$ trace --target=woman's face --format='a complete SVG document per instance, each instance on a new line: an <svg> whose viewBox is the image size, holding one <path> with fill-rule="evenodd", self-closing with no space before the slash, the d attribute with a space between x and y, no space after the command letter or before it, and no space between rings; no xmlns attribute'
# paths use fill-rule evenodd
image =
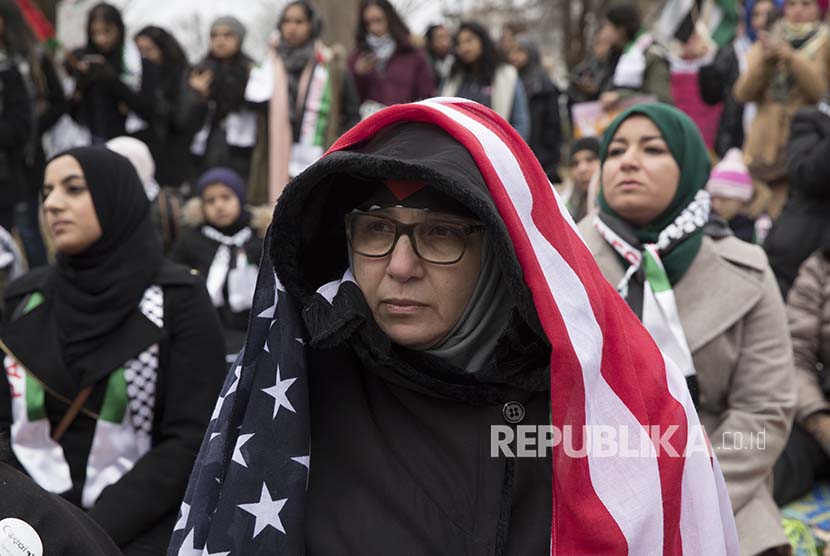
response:
<svg viewBox="0 0 830 556"><path fill-rule="evenodd" d="M574 153L570 161L570 172L573 183L580 191L587 191L592 177L599 168L599 160L597 154L591 150L582 150Z"/></svg>
<svg viewBox="0 0 830 556"><path fill-rule="evenodd" d="M240 215L241 211L241 205L239 199L232 189L224 184L220 183L215 183L205 187L201 196L203 204L203 210L206 220L210 225L221 228L229 226L236 222Z"/></svg>
<svg viewBox="0 0 830 556"><path fill-rule="evenodd" d="M141 55L141 57L155 64L160 65L163 63L163 55L161 50L153 40L146 36L143 35L136 37L135 41Z"/></svg>
<svg viewBox="0 0 830 556"><path fill-rule="evenodd" d="M456 42L456 54L460 60L466 64L473 64L480 58L482 51L482 45L481 41L476 34L466 29L463 29L458 32Z"/></svg>
<svg viewBox="0 0 830 556"><path fill-rule="evenodd" d="M210 32L210 51L217 59L225 59L230 58L240 51L241 44L239 36L228 26L224 25L215 25Z"/></svg>
<svg viewBox="0 0 830 556"><path fill-rule="evenodd" d="M638 226L644 226L652 222L666 210L675 196L679 182L680 170L661 133L652 121L644 116L636 115L627 119L619 126L608 148L606 159L602 166L602 180L603 196L610 207L623 218Z"/></svg>
<svg viewBox="0 0 830 556"><path fill-rule="evenodd" d="M305 44L311 39L312 31L311 21L306 16L305 10L300 5L292 5L285 10L280 26L280 34L281 38L289 47L299 47Z"/></svg>
<svg viewBox="0 0 830 556"><path fill-rule="evenodd" d="M42 193L43 197L42 203L48 231L52 238L58 252L67 255L76 255L82 253L102 236L102 231L90 191L87 185L82 168L76 159L68 155L64 155L53 160L46 166Z"/></svg>
<svg viewBox="0 0 830 556"><path fill-rule="evenodd" d="M121 38L119 30L115 24L100 19L94 19L91 23L90 29L92 41L94 45L100 52L107 53L112 52L116 47Z"/></svg>
<svg viewBox="0 0 830 556"><path fill-rule="evenodd" d="M457 263L446 265L431 264L419 258L406 236L401 236L390 255L380 258L372 258L353 253L353 266L355 277L379 326L393 343L413 349L424 350L433 347L451 331L460 319L475 289L480 272L483 240L481 233L469 236L464 256ZM404 223L414 223L425 220L427 211L405 208L390 208L376 212ZM447 214L447 218L458 221L459 217ZM438 213L431 212L434 219Z"/></svg>
<svg viewBox="0 0 830 556"><path fill-rule="evenodd" d="M767 26L769 19L775 8L773 2L768 0L761 0L754 5L752 9L750 23L752 28L756 33L767 29Z"/></svg>
<svg viewBox="0 0 830 556"><path fill-rule="evenodd" d="M511 50L509 54L509 60L512 65L518 69L522 69L527 65L529 58L527 53L524 49L519 46L514 46Z"/></svg>
<svg viewBox="0 0 830 556"><path fill-rule="evenodd" d="M611 47L620 49L626 46L629 41L628 37L624 28L616 26L608 20L604 21L600 30L600 35L606 39Z"/></svg>
<svg viewBox="0 0 830 556"><path fill-rule="evenodd" d="M820 19L820 9L816 0L787 0L785 4L785 17L788 22L796 24L816 22Z"/></svg>
<svg viewBox="0 0 830 556"><path fill-rule="evenodd" d="M382 8L376 5L369 5L364 10L362 16L364 26L368 33L377 37L382 37L388 33L388 23L386 15Z"/></svg>
<svg viewBox="0 0 830 556"><path fill-rule="evenodd" d="M452 37L449 31L446 27L441 26L435 29L432 36L432 40L430 46L430 50L434 56L441 58L445 57L451 52L453 44L452 43Z"/></svg>

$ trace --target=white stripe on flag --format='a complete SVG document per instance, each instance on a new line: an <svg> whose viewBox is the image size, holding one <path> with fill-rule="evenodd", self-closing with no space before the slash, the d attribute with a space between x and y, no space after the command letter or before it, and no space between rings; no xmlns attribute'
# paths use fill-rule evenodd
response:
<svg viewBox="0 0 830 556"><path fill-rule="evenodd" d="M683 21L688 15L694 4L694 0L668 0L663 9L658 20L653 28L654 33L663 41L668 41L673 38L674 34Z"/></svg>
<svg viewBox="0 0 830 556"><path fill-rule="evenodd" d="M608 384L600 372L603 337L582 282L558 251L546 240L533 221L531 213L533 206L531 191L512 152L504 142L485 126L457 110L434 101L424 101L425 105L448 116L472 132L480 143L508 194L531 242L533 249L542 269L548 288L563 318L569 337L582 368L585 397L586 427L614 424L618 431L627 430L631 447L652 446L649 434ZM655 454L644 457L593 457L588 453L588 465L594 490L626 538L630 553L640 556L663 555L663 520L659 470Z"/></svg>
<svg viewBox="0 0 830 556"><path fill-rule="evenodd" d="M738 555L737 537L729 533L735 531L734 519L720 469L714 456L715 473L710 472L711 464L707 452L699 450L691 450L687 453L682 478L680 526L682 537L683 555ZM679 369L672 360L664 355L668 385L671 395L684 407L689 435L702 433L701 425L694 407L685 379ZM726 536L709 533L722 530ZM726 525L732 521L731 527Z"/></svg>

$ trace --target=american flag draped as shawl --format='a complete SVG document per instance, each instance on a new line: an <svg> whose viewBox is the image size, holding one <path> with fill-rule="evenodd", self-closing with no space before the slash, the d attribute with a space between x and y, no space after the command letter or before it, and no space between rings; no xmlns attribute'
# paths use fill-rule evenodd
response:
<svg viewBox="0 0 830 556"><path fill-rule="evenodd" d="M552 347L551 388L552 424L558 428L603 425L627 429L631 445L655 444L654 429L675 431L669 442L680 458L663 449L633 458L622 454L572 457L559 445L553 450L551 552L555 555L738 555L737 536L725 485L716 460L707 449L684 451L700 424L681 372L662 353L613 287L605 280L531 150L509 124L485 106L459 99L443 98L386 108L356 126L333 145L329 152L341 150L366 141L388 126L402 122L422 122L439 126L471 153L507 228L544 331ZM309 468L309 409L301 308L282 288L275 276L266 248L259 276L245 351L230 372L197 459L168 555L299 555L305 553L305 501ZM389 547L390 553L405 547Z"/></svg>

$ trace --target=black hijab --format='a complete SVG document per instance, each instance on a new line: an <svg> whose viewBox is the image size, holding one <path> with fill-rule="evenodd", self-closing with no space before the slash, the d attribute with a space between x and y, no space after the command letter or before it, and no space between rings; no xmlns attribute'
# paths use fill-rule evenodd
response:
<svg viewBox="0 0 830 556"><path fill-rule="evenodd" d="M157 274L163 258L161 244L151 224L148 201L140 180L132 164L125 158L107 149L96 147L79 147L56 156L71 155L82 167L103 235L82 253L75 255L58 254L56 267L51 280L52 292L63 358L66 366L78 376L96 369L89 357L105 346L109 352L117 346L106 344L117 337L124 338L118 332L133 319L144 319L138 307L145 291ZM149 345L127 345L134 343L111 342L123 346L125 353L112 353L116 364L123 363ZM99 361L107 366L112 363Z"/></svg>

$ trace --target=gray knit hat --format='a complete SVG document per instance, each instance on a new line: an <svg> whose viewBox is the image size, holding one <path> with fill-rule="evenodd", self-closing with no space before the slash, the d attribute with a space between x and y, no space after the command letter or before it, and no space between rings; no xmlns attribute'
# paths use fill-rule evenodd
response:
<svg viewBox="0 0 830 556"><path fill-rule="evenodd" d="M241 43L243 42L247 31L243 23L234 16L227 15L216 18L211 25L211 30L220 25L226 26L231 29L231 31L239 37Z"/></svg>

